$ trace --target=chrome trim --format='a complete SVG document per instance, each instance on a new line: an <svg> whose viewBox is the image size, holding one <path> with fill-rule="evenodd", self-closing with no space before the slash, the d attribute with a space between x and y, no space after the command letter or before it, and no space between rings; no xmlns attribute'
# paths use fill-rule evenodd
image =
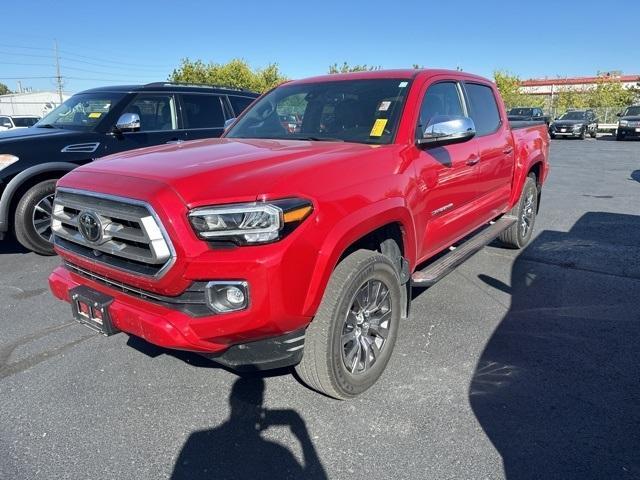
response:
<svg viewBox="0 0 640 480"><path fill-rule="evenodd" d="M159 279L176 263L176 252L170 237L159 217L153 208L149 203L144 201L115 195L105 194L78 189L62 187L58 187L57 191L65 192L79 195L83 195L100 199L105 199L146 208L149 213L153 218L158 229L169 251L168 259L164 265L154 275L150 275L131 271L131 270L108 264L103 262L98 262L95 258L93 261L109 268L129 274L133 274L148 278ZM78 243L80 245L87 248L95 248L95 246ZM60 248L66 251L70 251L57 243L56 245ZM126 260L128 257L119 256L111 253L114 256ZM79 255L74 252L69 252L75 255ZM60 238L64 239L66 238L60 235ZM143 219L139 218L141 224ZM154 265L149 262L148 265ZM53 235L56 236L55 230ZM103 252L108 254L111 252Z"/></svg>
<svg viewBox="0 0 640 480"><path fill-rule="evenodd" d="M61 149L61 153L94 153L98 148L101 142L93 142L89 143L74 144L68 145Z"/></svg>

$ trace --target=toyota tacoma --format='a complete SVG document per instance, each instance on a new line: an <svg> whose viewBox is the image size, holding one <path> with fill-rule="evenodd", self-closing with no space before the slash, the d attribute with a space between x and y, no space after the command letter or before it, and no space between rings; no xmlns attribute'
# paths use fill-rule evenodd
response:
<svg viewBox="0 0 640 480"><path fill-rule="evenodd" d="M74 318L107 336L121 331L162 347L197 352L235 370L258 370L294 366L300 378L312 388L337 399L353 398L374 384L388 364L402 320L409 315L412 288L428 288L496 237L507 247L520 248L530 242L548 166L549 135L545 125L520 123L512 129L496 86L488 80L467 73L441 70L389 70L324 76L285 83L262 96L235 121L220 139L197 140L113 155L73 170L58 181L52 216L53 242L63 262L48 278L55 297L71 303ZM295 114L301 123L295 130L283 127L281 116Z"/></svg>

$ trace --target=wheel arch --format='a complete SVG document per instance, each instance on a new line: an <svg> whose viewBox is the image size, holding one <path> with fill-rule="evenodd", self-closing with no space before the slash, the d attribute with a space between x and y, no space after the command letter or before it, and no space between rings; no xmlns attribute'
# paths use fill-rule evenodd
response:
<svg viewBox="0 0 640 480"><path fill-rule="evenodd" d="M75 168L79 165L67 162L52 162L34 166L22 171L11 179L6 186L0 198L0 232L8 232L10 224L10 216L15 210L16 206L24 192L36 184L46 180L59 178Z"/></svg>
<svg viewBox="0 0 640 480"><path fill-rule="evenodd" d="M340 261L352 252L362 248L376 250L381 241L390 238L397 242L403 257L408 263L409 273L415 262L415 231L410 213L404 203L404 199L397 198L387 200L371 205L351 214L336 224L324 242L319 251L303 309L305 315L314 316L321 300L332 273Z"/></svg>

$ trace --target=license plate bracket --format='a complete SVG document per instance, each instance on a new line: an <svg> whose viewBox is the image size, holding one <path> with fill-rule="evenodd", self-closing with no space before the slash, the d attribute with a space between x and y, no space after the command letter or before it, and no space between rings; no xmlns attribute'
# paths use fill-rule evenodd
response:
<svg viewBox="0 0 640 480"><path fill-rule="evenodd" d="M120 331L113 324L109 311L109 306L113 302L113 298L96 291L85 286L78 286L69 291L70 298L73 316L75 320L92 329L106 336L114 335Z"/></svg>

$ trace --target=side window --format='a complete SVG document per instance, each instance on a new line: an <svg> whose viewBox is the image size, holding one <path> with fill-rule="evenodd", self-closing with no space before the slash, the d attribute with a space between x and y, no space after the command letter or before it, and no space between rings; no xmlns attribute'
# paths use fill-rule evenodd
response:
<svg viewBox="0 0 640 480"><path fill-rule="evenodd" d="M11 124L10 119L7 117L0 117L0 126L5 126L5 124Z"/></svg>
<svg viewBox="0 0 640 480"><path fill-rule="evenodd" d="M205 94L182 94L182 113L184 124L184 128L188 129L203 128L224 128L225 117L224 115L221 97L217 95Z"/></svg>
<svg viewBox="0 0 640 480"><path fill-rule="evenodd" d="M158 93L148 94L138 94L122 113L135 113L139 115L140 119L140 132L159 131L173 130L177 129L175 100L172 94L162 94Z"/></svg>
<svg viewBox="0 0 640 480"><path fill-rule="evenodd" d="M470 116L475 124L477 136L487 135L496 131L499 127L501 123L500 115L494 94L492 89L485 85L465 83L470 110Z"/></svg>
<svg viewBox="0 0 640 480"><path fill-rule="evenodd" d="M248 97L242 97L233 95L229 95L228 97L233 109L234 113L236 117L240 115L253 101L255 99Z"/></svg>
<svg viewBox="0 0 640 480"><path fill-rule="evenodd" d="M457 84L454 82L442 82L429 87L421 104L418 122L416 129L416 138L422 137L422 133L426 127L441 120L445 117L458 116L465 116Z"/></svg>

